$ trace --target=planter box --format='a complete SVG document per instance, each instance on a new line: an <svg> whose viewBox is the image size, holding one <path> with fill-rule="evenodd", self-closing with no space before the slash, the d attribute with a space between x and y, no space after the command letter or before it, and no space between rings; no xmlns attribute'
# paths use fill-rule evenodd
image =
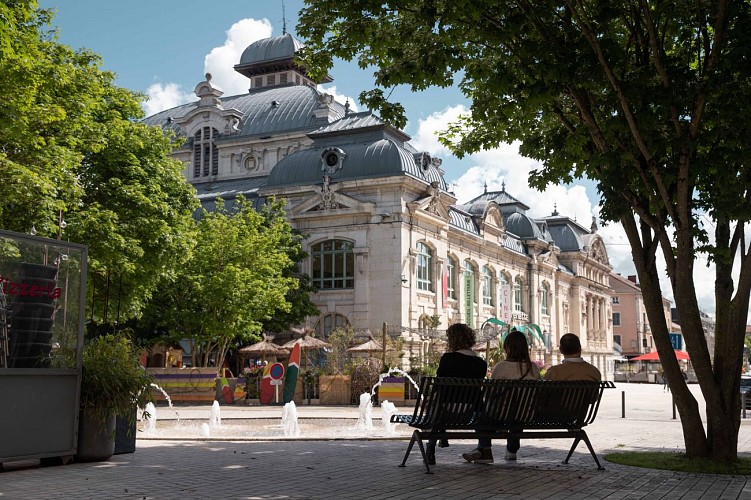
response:
<svg viewBox="0 0 751 500"><path fill-rule="evenodd" d="M320 392L319 397L321 405L347 405L351 404L351 378L347 375L321 375L319 378L319 384Z"/></svg>
<svg viewBox="0 0 751 500"><path fill-rule="evenodd" d="M404 403L405 399L405 377L385 377L382 382L382 383L378 388L378 396L379 402L388 401L395 404L400 403Z"/></svg>

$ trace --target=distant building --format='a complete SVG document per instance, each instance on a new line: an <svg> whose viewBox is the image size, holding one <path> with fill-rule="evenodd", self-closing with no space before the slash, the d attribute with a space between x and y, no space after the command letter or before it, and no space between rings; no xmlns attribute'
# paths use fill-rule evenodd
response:
<svg viewBox="0 0 751 500"><path fill-rule="evenodd" d="M211 210L219 196L228 201L241 194L259 205L270 195L285 200L290 223L305 235L304 249L310 255L301 266L319 290L312 298L322 313L306 322L323 339L335 328L346 325L378 335L386 323L389 334L404 339L404 366L425 356L429 336L455 322L465 322L478 330L492 316L512 325L539 324L544 338L533 340L534 358L550 365L560 362L557 344L562 334L572 331L581 337L585 358L598 366L607 377L612 374L611 271L606 248L594 222L589 229L558 213L535 220L528 215L529 207L504 190L487 192L465 203L459 203L447 185L440 160L411 146L409 136L369 112L355 113L315 87L317 83L293 58L303 44L288 34L255 42L246 49L235 69L249 78L249 92L227 98L208 76L195 87L197 101L149 116L144 122L169 129L188 140L173 155L185 163L184 176L196 189L203 206Z"/></svg>

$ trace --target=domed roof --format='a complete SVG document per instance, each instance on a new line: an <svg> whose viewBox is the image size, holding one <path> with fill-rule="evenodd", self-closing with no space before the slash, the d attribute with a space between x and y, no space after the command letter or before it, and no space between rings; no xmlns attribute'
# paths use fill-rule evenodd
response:
<svg viewBox="0 0 751 500"><path fill-rule="evenodd" d="M285 34L281 36L258 40L250 44L243 52L240 59L239 65L260 64L268 62L294 58L296 52L305 46L304 44L290 34Z"/></svg>
<svg viewBox="0 0 751 500"><path fill-rule="evenodd" d="M569 225L549 225L549 231L556 245L564 252L570 252L581 251L584 246L580 233L576 231Z"/></svg>
<svg viewBox="0 0 751 500"><path fill-rule="evenodd" d="M520 212L515 212L508 215L505 219L506 230L523 239L532 239L534 238L543 240L545 239L538 226L531 218L524 213Z"/></svg>
<svg viewBox="0 0 751 500"><path fill-rule="evenodd" d="M423 169L417 165L413 154L389 139L381 139L373 142L340 144L336 148L324 147L316 147L296 152L280 160L270 173L266 187L273 188L286 186L319 184L323 180L322 158L328 152L333 151L342 158L340 167L329 174L332 182L357 179L386 177L396 175L408 175L422 180L428 183L437 182L439 188L445 191L447 186L441 173L432 164Z"/></svg>
<svg viewBox="0 0 751 500"><path fill-rule="evenodd" d="M314 130L329 123L326 117L317 118L315 111L321 106L319 93L313 87L297 85L257 89L252 89L249 93L222 99L223 109L234 109L242 115L238 136L260 136L295 130ZM177 125L181 118L197 109L197 103L193 102L160 112L142 120L146 124L171 129L179 135L185 135ZM333 101L331 105L339 116L344 116L345 109L340 103Z"/></svg>

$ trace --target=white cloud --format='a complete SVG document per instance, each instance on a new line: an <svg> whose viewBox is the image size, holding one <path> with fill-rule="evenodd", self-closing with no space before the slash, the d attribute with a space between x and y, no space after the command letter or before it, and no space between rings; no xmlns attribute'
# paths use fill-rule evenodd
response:
<svg viewBox="0 0 751 500"><path fill-rule="evenodd" d="M150 116L161 111L195 100L195 95L191 92L185 92L177 83L155 83L148 87L147 92L148 100L141 104L146 116Z"/></svg>
<svg viewBox="0 0 751 500"><path fill-rule="evenodd" d="M261 39L270 37L272 33L271 23L266 19L259 20L248 18L234 23L226 32L226 39L223 45L212 49L209 54L205 56L204 65L204 71L212 74L212 82L222 89L225 96L231 96L246 93L250 86L248 78L236 72L233 67L239 63L243 51L252 43Z"/></svg>

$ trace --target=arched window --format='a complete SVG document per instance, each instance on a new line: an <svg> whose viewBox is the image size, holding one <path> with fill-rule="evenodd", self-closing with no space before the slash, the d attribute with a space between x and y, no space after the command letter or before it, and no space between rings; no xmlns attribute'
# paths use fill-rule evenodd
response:
<svg viewBox="0 0 751 500"><path fill-rule="evenodd" d="M547 283L543 283L541 288L540 305L541 314L545 315L549 315L549 302L550 296L549 298L550 291L549 287Z"/></svg>
<svg viewBox="0 0 751 500"><path fill-rule="evenodd" d="M514 311L519 312L523 312L523 305L522 294L523 284L521 276L516 276L514 283L514 287L513 291L514 295Z"/></svg>
<svg viewBox="0 0 751 500"><path fill-rule="evenodd" d="M193 170L194 178L213 176L218 175L218 149L214 142L219 135L217 130L211 127L204 127L194 134L193 149Z"/></svg>
<svg viewBox="0 0 751 500"><path fill-rule="evenodd" d="M481 274L482 278L482 299L483 305L489 306L493 305L493 277L491 269L487 266L483 266Z"/></svg>
<svg viewBox="0 0 751 500"><path fill-rule="evenodd" d="M456 274L457 270L457 261L448 255L447 264L447 282L448 298L456 300L457 298L456 288L457 286L457 278Z"/></svg>
<svg viewBox="0 0 751 500"><path fill-rule="evenodd" d="M417 250L417 286L418 290L433 291L433 275L431 249L423 243L418 243L416 248Z"/></svg>
<svg viewBox="0 0 751 500"><path fill-rule="evenodd" d="M330 313L324 315L319 321L315 328L316 334L317 337L323 339L327 338L333 330L342 327L346 327L349 323L346 316L336 313Z"/></svg>
<svg viewBox="0 0 751 500"><path fill-rule="evenodd" d="M342 289L353 288L354 284L354 264L353 243L344 240L332 239L311 246L311 277L314 285L320 290Z"/></svg>
<svg viewBox="0 0 751 500"><path fill-rule="evenodd" d="M505 272L501 272L499 276L499 280L501 286L510 284L509 283L509 279L508 276Z"/></svg>

